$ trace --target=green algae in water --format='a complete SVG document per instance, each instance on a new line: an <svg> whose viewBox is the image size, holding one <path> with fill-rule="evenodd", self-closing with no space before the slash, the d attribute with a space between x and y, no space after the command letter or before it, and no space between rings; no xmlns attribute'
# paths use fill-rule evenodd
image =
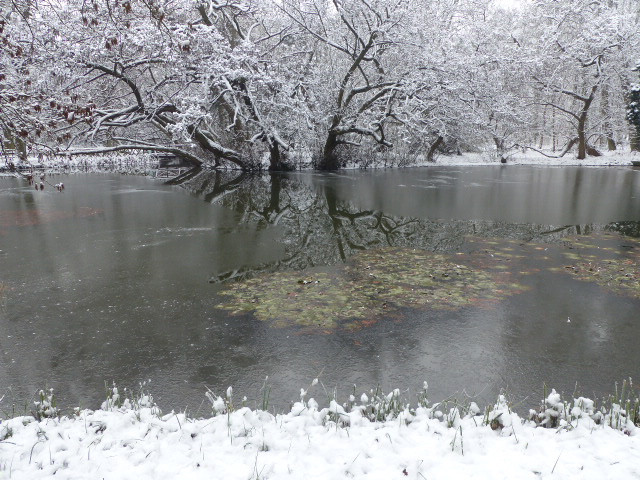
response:
<svg viewBox="0 0 640 480"><path fill-rule="evenodd" d="M387 248L364 251L354 256L347 264L336 266L332 272L279 272L257 276L245 281L228 284L221 294L228 299L217 307L236 315L251 313L258 319L276 327L299 326L315 330L356 329L373 324L382 317L391 317L401 308L452 310L471 305L497 301L508 295L520 292L525 288L513 281L506 272L501 272L500 257L488 257L476 261L477 265L466 264L471 259L464 255L444 255L423 250L404 248Z"/></svg>

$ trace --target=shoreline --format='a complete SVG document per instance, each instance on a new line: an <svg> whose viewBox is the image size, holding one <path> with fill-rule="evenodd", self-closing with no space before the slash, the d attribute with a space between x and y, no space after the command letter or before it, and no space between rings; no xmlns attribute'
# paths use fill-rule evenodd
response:
<svg viewBox="0 0 640 480"><path fill-rule="evenodd" d="M621 419L619 405L613 404L605 415L591 401L582 397L566 403L552 390L538 412L530 412L530 420L515 414L502 394L494 404L481 411L474 402L467 405L453 403L428 405L424 400L415 408L400 404L398 391L369 398L364 394L358 403L352 396L343 406L333 400L323 409L304 391L288 413L274 415L263 410L234 406L232 388L228 389L225 398L208 393L212 417L194 419L183 413L170 412L164 415L154 406L152 398L143 394L121 402L115 387L100 410L76 410L72 416L57 417L45 394L37 408L43 415L39 421L27 415L0 422L0 470L7 478L32 480L44 478L167 479L333 479L445 479L458 478L493 479L572 478L588 479L640 478L640 429L628 419Z"/></svg>
<svg viewBox="0 0 640 480"><path fill-rule="evenodd" d="M415 161L405 165L400 165L397 159L390 160L388 165L383 161L362 165L358 164L348 165L339 171L442 167L489 166L507 166L511 165L551 167L576 166L599 168L618 166L634 167L633 162L640 162L640 152L607 152L599 157L588 157L580 161L573 155L567 155L561 158L550 158L538 153L516 153L508 157L506 163L502 163L490 153L482 153L464 153L460 155L438 155L435 162L421 161L419 157ZM95 173L93 169L99 172L105 171L132 170L140 170L133 173L149 176L149 172L159 170L157 160L151 155L131 155L108 155L100 157L76 157L72 160L63 161L54 159L43 160L32 159L31 163L39 170L51 170L57 174L84 173ZM311 172L320 173L309 164L301 167L292 172ZM0 177L17 177L16 172L0 171ZM220 171L237 171L233 169L221 169ZM262 173L267 173L265 169Z"/></svg>

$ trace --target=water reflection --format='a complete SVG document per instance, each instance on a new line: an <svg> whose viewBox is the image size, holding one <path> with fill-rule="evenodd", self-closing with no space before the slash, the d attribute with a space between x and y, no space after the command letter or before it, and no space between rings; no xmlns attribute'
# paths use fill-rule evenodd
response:
<svg viewBox="0 0 640 480"><path fill-rule="evenodd" d="M546 381L570 391L577 380L588 392L608 390L612 381L634 374L640 361L636 347L638 302L568 276L529 275L529 292L484 309L468 308L456 312L408 311L359 332L339 331L331 335L298 335L296 328L273 330L250 315L231 317L216 307L225 280L247 278L260 273L340 264L362 250L383 247L415 247L444 253L470 250L468 236L554 243L575 235L610 229L638 237L640 185L636 172L619 170L501 169L444 169L354 173L335 175L296 174L263 176L200 172L185 180L184 189L151 183L146 179L108 175L65 177L66 192L33 192L14 179L0 179L0 283L7 286L0 308L0 385L12 387L11 397L21 404L40 387L52 385L67 404L96 407L103 398L104 381L131 386L150 378L153 391L164 407L198 409L206 384L220 391L233 383L236 391L257 399L265 376L269 375L274 405L284 407L315 376L349 394L353 383L362 388L399 386L416 390L428 379L434 400L463 389L486 392L487 402L504 386L522 398ZM527 269L539 268L537 257L531 257Z"/></svg>
<svg viewBox="0 0 640 480"><path fill-rule="evenodd" d="M638 234L638 222L567 224L533 223L528 217L556 216L556 210L570 216L576 212L571 194L564 204L556 204L556 198L538 200L536 209L528 207L519 215L526 221L522 223L503 221L504 211L498 204L511 205L510 201L492 198L489 204L482 204L482 199L476 199L468 206L483 209L478 218L466 220L466 179L459 179L461 187L453 190L464 198L452 202L449 196L435 202L429 202L419 196L407 203L407 198L398 198L397 192L402 183L394 184L398 171L385 172L389 177L386 184L380 181L379 174L321 176L288 174L274 174L262 176L204 171L181 185L189 191L208 202L214 202L232 210L238 215L238 225L254 224L258 229L277 226L281 233L285 256L272 263L250 266L242 265L226 272L215 272L211 279L212 283L248 277L262 271L299 270L319 265L327 265L343 262L359 251L387 246L420 248L440 252L455 252L465 249L465 237L472 236L514 239L524 242L556 242L567 236L584 235L603 230L616 231L629 235ZM429 213L417 216L395 215L369 205L388 202L387 209L414 211L425 202L430 204L431 211L440 212L449 209L451 203L463 205L446 220L435 218ZM605 202L613 218L625 219L625 202L612 202L611 197ZM458 178L451 175L437 175L430 182L451 182ZM498 169L497 178L508 184L503 169ZM576 173L568 179L581 184L581 176ZM632 185L630 181L618 182L604 181L610 183ZM405 172L403 179L416 177ZM538 187L534 182L529 189L537 191ZM561 170L551 169L554 175L560 174ZM635 189L640 191L640 183L636 182Z"/></svg>

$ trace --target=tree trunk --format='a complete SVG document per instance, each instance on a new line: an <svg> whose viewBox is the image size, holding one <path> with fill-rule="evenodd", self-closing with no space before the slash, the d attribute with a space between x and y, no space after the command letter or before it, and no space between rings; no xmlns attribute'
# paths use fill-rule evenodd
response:
<svg viewBox="0 0 640 480"><path fill-rule="evenodd" d="M274 141L269 141L269 146L270 160L269 171L282 171L282 165L280 152L277 143L273 142Z"/></svg>
<svg viewBox="0 0 640 480"><path fill-rule="evenodd" d="M603 131L606 138L607 146L608 151L616 151L616 143L614 139L612 126L608 116L609 110L609 97L608 88L606 84L604 84L601 93L601 115L605 120L603 123Z"/></svg>
<svg viewBox="0 0 640 480"><path fill-rule="evenodd" d="M578 154L577 159L581 160L586 158L586 146L585 129L585 125L586 115L581 115L581 116L578 122Z"/></svg>
<svg viewBox="0 0 640 480"><path fill-rule="evenodd" d="M337 156L335 150L338 145L338 135L333 131L329 131L325 145L323 150L323 154L321 159L317 166L317 170L334 171L339 169L339 161Z"/></svg>
<svg viewBox="0 0 640 480"><path fill-rule="evenodd" d="M261 139L267 144L270 156L270 160L269 171L282 171L290 169L283 161L279 145L274 135L268 132L264 126L259 112L250 95L245 79L236 79L229 82L233 89L237 90L240 94L244 103L248 110L250 116L259 127L262 132Z"/></svg>
<svg viewBox="0 0 640 480"><path fill-rule="evenodd" d="M427 161L430 162L434 162L434 156L437 150L443 142L444 140L442 136L438 136L434 143L431 145L427 154Z"/></svg>
<svg viewBox="0 0 640 480"><path fill-rule="evenodd" d="M557 139L556 118L556 110L552 108L552 122L551 120L552 126L551 125L552 131L552 152L556 153L557 147Z"/></svg>
<svg viewBox="0 0 640 480"><path fill-rule="evenodd" d="M571 150L571 149L575 144L578 140L577 138L572 138L567 144L563 150L558 156L558 158L560 158L564 156L567 152Z"/></svg>
<svg viewBox="0 0 640 480"><path fill-rule="evenodd" d="M586 158L587 155L586 134L585 134L588 111L591 105L595 95L597 89L597 85L594 85L591 90L590 96L583 100L584 104L581 112L578 118L578 124L577 128L578 138L578 154L577 158L581 160Z"/></svg>
<svg viewBox="0 0 640 480"><path fill-rule="evenodd" d="M288 171L292 169L292 167L285 163L283 160L278 143L272 138L269 138L268 142L269 146L270 159L269 172Z"/></svg>
<svg viewBox="0 0 640 480"><path fill-rule="evenodd" d="M504 149L504 139L502 139L495 135L493 135L494 145L495 143L496 149L496 155L499 160L503 157Z"/></svg>

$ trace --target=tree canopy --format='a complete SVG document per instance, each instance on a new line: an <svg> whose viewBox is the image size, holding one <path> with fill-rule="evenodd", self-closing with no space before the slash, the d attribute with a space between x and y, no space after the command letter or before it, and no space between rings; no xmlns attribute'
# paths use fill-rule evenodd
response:
<svg viewBox="0 0 640 480"><path fill-rule="evenodd" d="M433 160L436 152L491 149L500 157L517 148L538 150L548 155L563 155L574 149L579 158L622 144L637 148L637 87L633 70L640 56L640 11L635 0L604 0L530 1L517 8L505 8L488 0L46 0L13 0L0 4L0 124L3 137L25 141L31 150L72 154L132 150L163 152L179 156L190 162L223 168L284 170L304 164L335 171L347 162L362 163L384 157Z"/></svg>

